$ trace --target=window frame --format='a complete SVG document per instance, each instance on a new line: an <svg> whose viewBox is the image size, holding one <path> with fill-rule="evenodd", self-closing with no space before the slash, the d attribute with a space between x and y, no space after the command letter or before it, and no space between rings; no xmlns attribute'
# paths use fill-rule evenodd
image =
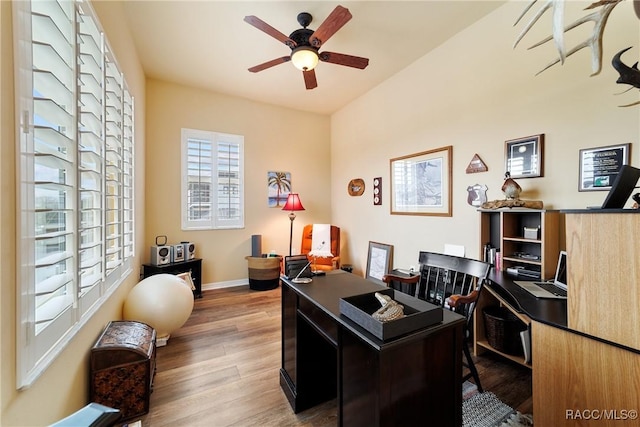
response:
<svg viewBox="0 0 640 427"><path fill-rule="evenodd" d="M21 389L31 386L66 347L73 338L133 271L135 243L133 191L134 121L135 102L110 48L96 14L88 0L32 1L13 2L14 48L16 107L17 264L16 307L16 387ZM122 159L115 162L107 156L109 137L120 141L117 150ZM51 252L68 256L64 267L42 261ZM108 175L121 179L112 195L107 192ZM42 182L43 167L50 167L47 176L59 177L60 183ZM106 80L112 76L118 88L117 95L108 94ZM43 317L45 306L42 301L54 302L50 315ZM108 240L116 241L118 246L107 247ZM52 62L62 52L63 62ZM56 295L65 303L55 304ZM109 204L113 215L107 215ZM109 124L114 118L118 125Z"/></svg>
<svg viewBox="0 0 640 427"><path fill-rule="evenodd" d="M184 231L195 230L240 229L244 228L244 137L239 135L185 128L181 128L181 224ZM190 206L190 189L197 184L204 185L208 179L211 185L209 192L209 208L201 206ZM190 156L189 141L199 140L205 144L210 144L211 156ZM204 166L198 171L210 171L210 179L205 178L205 182L194 182L189 179L190 173L190 165L199 164ZM235 205L238 213L227 219L221 214L221 195L227 198L229 205ZM190 209L198 209L198 211L209 211L210 215L204 218L196 219L190 217ZM237 156L227 162L221 152L224 146L228 146L231 151L235 151ZM230 172L226 175L220 168L222 163L229 167ZM220 180L224 178L228 178L227 183ZM218 177L217 185L213 178ZM230 164L237 159L237 164ZM202 195L197 198L202 201Z"/></svg>

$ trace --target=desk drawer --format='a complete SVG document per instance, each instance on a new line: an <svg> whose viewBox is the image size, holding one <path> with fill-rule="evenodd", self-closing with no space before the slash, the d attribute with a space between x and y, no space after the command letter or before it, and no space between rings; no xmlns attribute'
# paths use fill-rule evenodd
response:
<svg viewBox="0 0 640 427"><path fill-rule="evenodd" d="M304 298L300 298L299 301L298 313L312 326L329 341L331 342L334 347L337 347L338 333L338 328L336 322L328 315Z"/></svg>

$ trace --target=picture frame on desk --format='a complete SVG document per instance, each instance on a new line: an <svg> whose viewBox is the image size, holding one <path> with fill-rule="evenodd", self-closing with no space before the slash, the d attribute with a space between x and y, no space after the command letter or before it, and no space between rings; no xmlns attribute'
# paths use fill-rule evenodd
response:
<svg viewBox="0 0 640 427"><path fill-rule="evenodd" d="M629 163L631 143L622 144L584 149L580 149L579 160L579 191L609 191L621 167Z"/></svg>
<svg viewBox="0 0 640 427"><path fill-rule="evenodd" d="M530 178L543 176L543 157L544 133L530 136L505 141L505 173L509 172L511 178Z"/></svg>
<svg viewBox="0 0 640 427"><path fill-rule="evenodd" d="M370 241L368 250L367 263L365 278L376 283L386 286L382 279L382 278L391 271L393 260L393 245L386 244Z"/></svg>

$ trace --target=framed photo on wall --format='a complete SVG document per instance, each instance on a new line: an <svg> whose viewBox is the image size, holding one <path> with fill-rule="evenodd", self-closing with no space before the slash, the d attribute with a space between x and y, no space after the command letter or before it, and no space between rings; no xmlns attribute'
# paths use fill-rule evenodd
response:
<svg viewBox="0 0 640 427"><path fill-rule="evenodd" d="M368 251L367 264L365 278L380 284L384 285L382 278L391 271L393 260L393 246L391 245L374 242L370 241Z"/></svg>
<svg viewBox="0 0 640 427"><path fill-rule="evenodd" d="M505 142L505 171L510 173L511 178L518 178L543 177L543 155L544 133L517 139L509 140Z"/></svg>
<svg viewBox="0 0 640 427"><path fill-rule="evenodd" d="M579 191L609 191L622 165L628 165L630 156L630 143L614 145L580 150Z"/></svg>
<svg viewBox="0 0 640 427"><path fill-rule="evenodd" d="M390 159L391 193L391 214L408 215L452 216L452 146L444 147L396 158Z"/></svg>

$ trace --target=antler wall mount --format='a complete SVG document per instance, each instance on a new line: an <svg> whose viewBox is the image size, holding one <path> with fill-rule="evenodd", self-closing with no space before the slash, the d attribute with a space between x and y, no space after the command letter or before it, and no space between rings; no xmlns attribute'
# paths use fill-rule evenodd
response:
<svg viewBox="0 0 640 427"><path fill-rule="evenodd" d="M325 43L353 17L347 8L339 5L328 16L315 31L307 28L313 20L311 13L303 12L298 14L297 21L303 28L295 30L287 36L255 16L245 16L244 21L288 46L292 50L290 55L277 58L249 68L250 72L259 72L280 64L291 61L303 73L306 89L313 89L318 86L315 72L315 68L319 61L361 69L368 67L369 59L361 57L326 51L319 52L320 47Z"/></svg>
<svg viewBox="0 0 640 427"><path fill-rule="evenodd" d="M600 0L592 3L585 9L594 11L575 20L570 24L564 27L564 16L565 0L545 0L517 37L513 47L515 48L533 26L547 10L551 10L552 16L552 34L528 48L532 49L553 40L559 57L549 63L540 71L536 75L559 63L564 63L565 59L582 49L588 47L591 51L592 76L599 74L602 68L602 41L605 27L608 19L614 8L624 0ZM621 74L616 83L633 85L632 87L640 88L640 72L636 64L632 67L626 66L619 57L630 48L621 51L614 56L612 62L613 67ZM590 21L594 22L594 26L591 35L585 40L566 51L564 43L564 33ZM516 21L514 25L518 24L538 0L532 0L526 7ZM640 19L640 0L632 0L636 16ZM640 104L640 100L632 103L620 106L625 107Z"/></svg>

